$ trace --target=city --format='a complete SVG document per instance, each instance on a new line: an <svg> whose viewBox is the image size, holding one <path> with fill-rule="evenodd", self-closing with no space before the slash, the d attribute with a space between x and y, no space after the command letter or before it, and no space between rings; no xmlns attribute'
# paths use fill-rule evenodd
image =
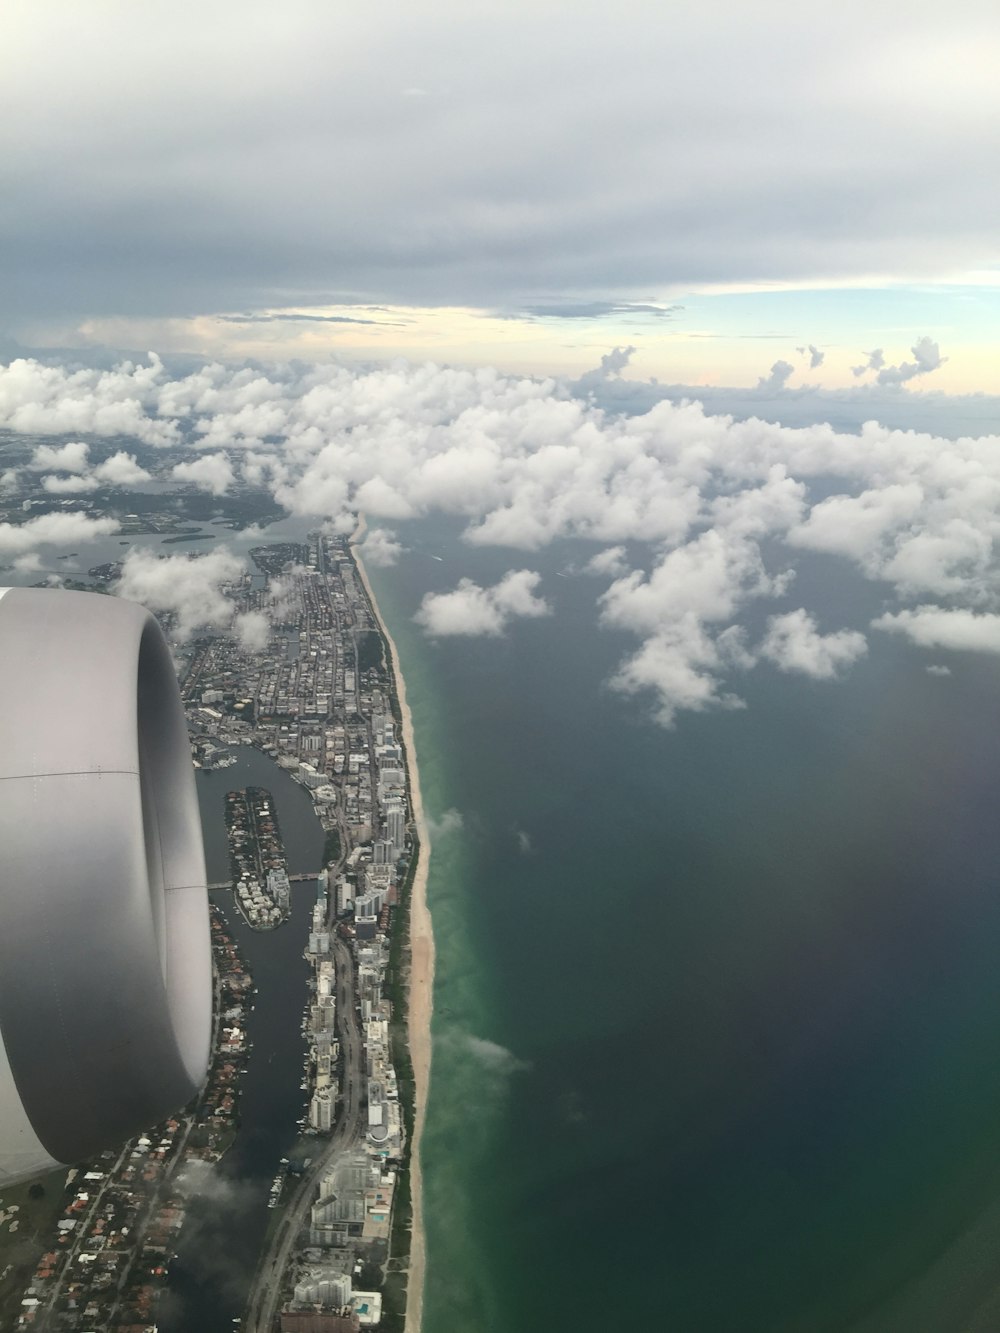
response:
<svg viewBox="0 0 1000 1333"><path fill-rule="evenodd" d="M226 800L232 883L213 886L213 940L217 974L216 1035L212 1072L199 1104L68 1181L67 1207L22 1294L16 1328L38 1330L152 1330L185 1214L185 1190L196 1188L202 1164L222 1158L238 1117L239 1075L248 1058L241 1004L252 1004L251 980L235 955L219 903L224 900L258 931L283 927L291 895L316 892L303 952L310 968L309 1001L301 1023L307 1044L301 1145L275 1167L267 1234L242 1325L255 1333L402 1327L405 1311L410 1218L408 1157L413 1111L412 1077L406 1044L407 896L415 855L407 774L395 687L379 630L347 541L311 533L307 543L254 549L259 572L226 589L240 615L258 613L268 628L265 642L251 650L226 633L180 646L182 688L196 766L226 768L236 747L250 744L269 756L308 792L325 835L324 865L311 875L288 876L270 792L257 788L230 792Z"/></svg>

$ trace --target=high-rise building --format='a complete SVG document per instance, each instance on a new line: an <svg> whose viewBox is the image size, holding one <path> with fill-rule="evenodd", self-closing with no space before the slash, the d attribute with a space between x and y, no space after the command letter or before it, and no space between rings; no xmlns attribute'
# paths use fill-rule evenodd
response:
<svg viewBox="0 0 1000 1333"><path fill-rule="evenodd" d="M322 1133L330 1130L332 1123L333 1100L331 1091L327 1090L317 1091L311 1099L309 1117L311 1126Z"/></svg>
<svg viewBox="0 0 1000 1333"><path fill-rule="evenodd" d="M396 799L385 802L385 838L392 842L397 852L403 848L405 841L405 810L402 800Z"/></svg>

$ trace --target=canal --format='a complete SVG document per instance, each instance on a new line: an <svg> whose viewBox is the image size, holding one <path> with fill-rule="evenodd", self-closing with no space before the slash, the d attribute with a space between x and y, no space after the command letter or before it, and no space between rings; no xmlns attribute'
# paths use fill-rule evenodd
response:
<svg viewBox="0 0 1000 1333"><path fill-rule="evenodd" d="M157 1322L162 1333L225 1333L242 1314L271 1212L266 1208L270 1185L283 1156L289 1156L298 1135L297 1119L304 1113L306 1093L300 1088L305 1050L300 1024L307 995L308 969L303 957L316 885L308 882L292 886L292 919L274 932L260 933L248 928L228 891L211 895L224 914L257 986L256 1002L247 1025L252 1050L241 1088L239 1129L232 1147L218 1166L205 1172L191 1201ZM229 871L224 813L226 792L251 785L265 787L273 793L290 873L305 873L321 866L324 836L307 793L268 757L249 747L239 747L236 766L197 775L209 882L227 880Z"/></svg>

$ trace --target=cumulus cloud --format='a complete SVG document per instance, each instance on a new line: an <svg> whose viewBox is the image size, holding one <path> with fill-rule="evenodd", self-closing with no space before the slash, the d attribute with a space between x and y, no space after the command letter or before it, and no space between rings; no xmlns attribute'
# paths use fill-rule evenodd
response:
<svg viewBox="0 0 1000 1333"><path fill-rule="evenodd" d="M582 375L575 385L577 392L585 393L590 389L618 376L628 365L637 349L633 344L623 347L616 347L610 352L602 356L598 367Z"/></svg>
<svg viewBox="0 0 1000 1333"><path fill-rule="evenodd" d="M45 471L50 473L42 481L43 489L52 494L79 494L96 490L103 484L119 487L134 487L152 480L151 474L139 465L134 455L121 450L95 466L90 467L89 446L82 442L72 442L60 447L42 445L35 448L30 466L33 471Z"/></svg>
<svg viewBox="0 0 1000 1333"><path fill-rule="evenodd" d="M177 639L184 641L199 629L225 629L233 621L234 607L224 594L223 588L238 581L245 569L244 562L226 548L222 547L200 556L179 555L161 558L141 548L131 548L124 561L121 576L114 589L118 595L138 602L152 611L170 615L174 621Z"/></svg>
<svg viewBox="0 0 1000 1333"><path fill-rule="evenodd" d="M876 348L870 352L862 354L867 358L865 362L851 368L854 376L859 378L870 372L880 371L886 365L882 348Z"/></svg>
<svg viewBox="0 0 1000 1333"><path fill-rule="evenodd" d="M121 450L112 455L94 469L92 475L100 482L119 487L135 487L140 486L152 480L151 474L139 465L134 455Z"/></svg>
<svg viewBox="0 0 1000 1333"><path fill-rule="evenodd" d="M759 648L759 653L783 671L801 673L817 679L832 679L867 653L868 646L864 635L857 631L843 630L824 635L819 633L815 619L802 608L769 618L767 632Z"/></svg>
<svg viewBox="0 0 1000 1333"><path fill-rule="evenodd" d="M168 445L181 440L176 422L159 419L156 412L156 386L163 373L162 361L152 352L147 366L126 361L109 371L87 369L72 371L20 357L0 369L0 426L29 435L81 432L103 437L130 436L153 445ZM70 469L65 461L35 462L36 467ZM65 448L87 450L85 445L74 444Z"/></svg>
<svg viewBox="0 0 1000 1333"><path fill-rule="evenodd" d="M234 471L228 455L221 453L207 454L193 461L177 464L172 468L171 475L177 480L192 483L200 489L217 496L224 495L235 480Z"/></svg>
<svg viewBox="0 0 1000 1333"><path fill-rule="evenodd" d="M628 565L624 546L618 545L604 550L594 555L584 566L584 573L597 577L620 577L628 571Z"/></svg>
<svg viewBox="0 0 1000 1333"><path fill-rule="evenodd" d="M872 621L873 628L893 633L904 634L918 646L963 651L1000 653L1000 614L986 612L980 613L967 609L947 609L932 605L922 605L914 609L903 610L897 613L887 613Z"/></svg>
<svg viewBox="0 0 1000 1333"><path fill-rule="evenodd" d="M377 567L389 567L395 565L399 557L405 551L403 545L397 540L394 532L388 529L375 528L368 531L360 547L361 552L365 561Z"/></svg>
<svg viewBox="0 0 1000 1333"><path fill-rule="evenodd" d="M42 545L76 545L118 532L121 524L110 518L91 518L85 514L56 512L38 516L22 524L0 523L0 553L17 555L33 550Z"/></svg>
<svg viewBox="0 0 1000 1333"><path fill-rule="evenodd" d="M778 360L772 366L768 376L759 379L757 388L762 391L779 391L783 389L794 372L794 368L788 361Z"/></svg>
<svg viewBox="0 0 1000 1333"><path fill-rule="evenodd" d="M686 613L645 639L640 649L625 661L610 680L612 688L629 695L651 693L655 698L654 713L659 723L666 727L673 727L677 714L682 710L700 712L712 707L739 708L744 706L741 698L721 688L719 676L725 668L725 661L718 645L695 614Z"/></svg>
<svg viewBox="0 0 1000 1333"><path fill-rule="evenodd" d="M800 355L809 357L809 369L815 369L821 366L825 359L825 353L814 345L810 344L808 346L796 348Z"/></svg>
<svg viewBox="0 0 1000 1333"><path fill-rule="evenodd" d="M947 359L941 357L938 343L926 336L919 339L911 349L914 358L912 362L903 362L895 366L886 366L880 369L876 381L882 385L901 384L920 376L930 373L939 368Z"/></svg>
<svg viewBox="0 0 1000 1333"><path fill-rule="evenodd" d="M244 650L255 653L265 651L270 637L270 621L263 612L250 611L236 616L233 625L234 631L241 646Z"/></svg>
<svg viewBox="0 0 1000 1333"><path fill-rule="evenodd" d="M64 476L54 475L46 475L42 481L43 489L50 494L61 494L66 495L87 493L98 489L100 483L95 477L69 474Z"/></svg>
<svg viewBox="0 0 1000 1333"><path fill-rule="evenodd" d="M9 494L15 493L19 487L18 473L16 469L8 469L0 474L0 493Z"/></svg>
<svg viewBox="0 0 1000 1333"><path fill-rule="evenodd" d="M89 446L83 442L70 442L60 447L43 445L37 447L34 451L29 467L37 471L63 471L73 473L82 473L87 469L89 458Z"/></svg>
<svg viewBox="0 0 1000 1333"><path fill-rule="evenodd" d="M926 667L927 674L934 676L943 677L949 676L952 674L951 670L948 666L939 664L931 664Z"/></svg>
<svg viewBox="0 0 1000 1333"><path fill-rule="evenodd" d="M549 604L535 594L541 576L533 571L523 569L508 572L499 583L485 589L469 579L462 579L453 591L441 594L432 593L425 596L414 618L431 637L500 635L513 618L536 618L550 613Z"/></svg>

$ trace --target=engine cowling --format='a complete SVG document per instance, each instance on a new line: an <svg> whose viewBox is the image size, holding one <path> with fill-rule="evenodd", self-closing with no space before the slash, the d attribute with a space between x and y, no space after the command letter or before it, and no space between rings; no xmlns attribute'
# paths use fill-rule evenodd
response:
<svg viewBox="0 0 1000 1333"><path fill-rule="evenodd" d="M170 653L160 627L146 609L114 597L59 590L11 588L0 593L0 1186L83 1158L122 1142L186 1104L204 1081L211 1038L212 975L205 868L199 814L185 721Z"/></svg>

